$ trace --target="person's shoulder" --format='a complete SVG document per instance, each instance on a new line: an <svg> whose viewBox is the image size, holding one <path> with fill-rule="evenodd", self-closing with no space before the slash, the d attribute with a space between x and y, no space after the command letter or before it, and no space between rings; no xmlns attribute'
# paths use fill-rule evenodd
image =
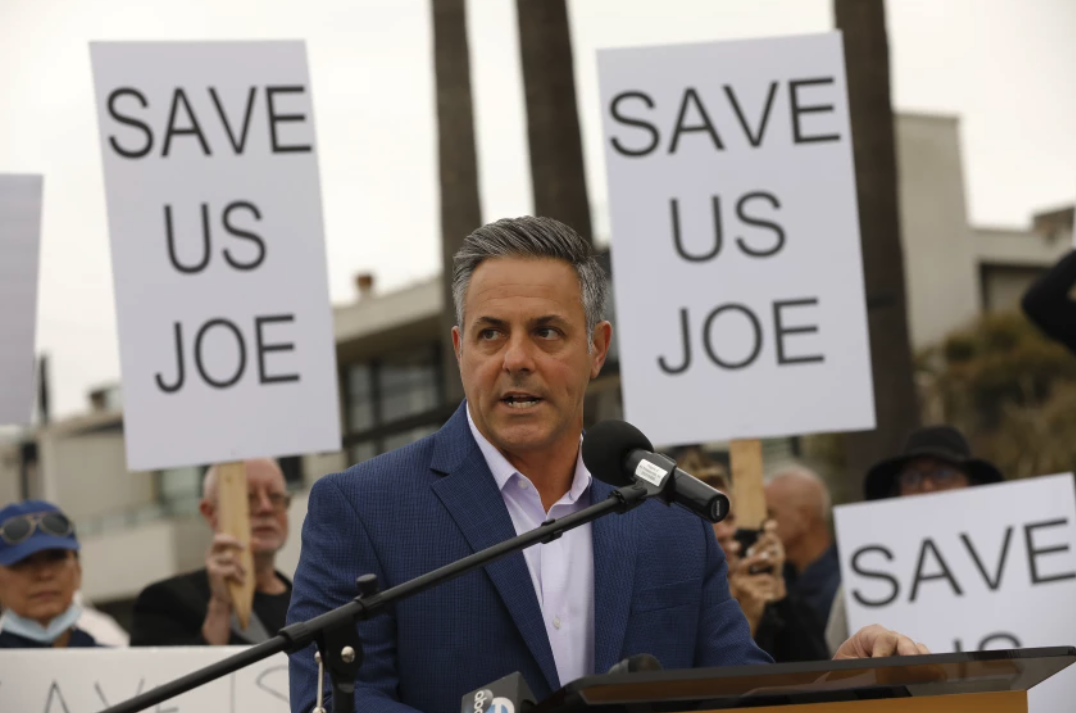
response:
<svg viewBox="0 0 1076 713"><path fill-rule="evenodd" d="M90 633L80 628L77 628L72 631L70 640L68 646L71 648L106 648L103 644L99 643Z"/></svg>
<svg viewBox="0 0 1076 713"><path fill-rule="evenodd" d="M43 645L21 636L7 631L0 630L0 649L33 648L43 648Z"/></svg>
<svg viewBox="0 0 1076 713"><path fill-rule="evenodd" d="M173 576L150 584L143 589L136 601L136 607L140 604L165 599L187 598L192 597L200 599L209 592L208 577L205 568Z"/></svg>
<svg viewBox="0 0 1076 713"><path fill-rule="evenodd" d="M327 495L326 490L351 497L372 498L392 494L398 495L426 481L431 475L430 465L440 431L407 445L352 466L346 470L320 478L312 487L311 496Z"/></svg>

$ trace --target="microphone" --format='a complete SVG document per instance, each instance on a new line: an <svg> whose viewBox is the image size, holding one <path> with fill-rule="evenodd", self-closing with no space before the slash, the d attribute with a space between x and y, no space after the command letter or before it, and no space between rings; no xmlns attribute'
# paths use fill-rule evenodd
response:
<svg viewBox="0 0 1076 713"><path fill-rule="evenodd" d="M461 713L526 713L537 704L537 699L521 674L517 671L481 688L464 695L461 701Z"/></svg>
<svg viewBox="0 0 1076 713"><path fill-rule="evenodd" d="M675 504L713 523L722 521L729 513L729 501L727 496L677 467L675 461L665 456L654 453L652 444L637 428L623 421L610 420L599 423L586 431L582 446L582 455L585 466L594 477L616 487L638 483L668 505Z"/></svg>
<svg viewBox="0 0 1076 713"><path fill-rule="evenodd" d="M657 658L650 654L636 654L620 661L609 669L608 674L617 674L632 673L652 671L662 671L663 667Z"/></svg>

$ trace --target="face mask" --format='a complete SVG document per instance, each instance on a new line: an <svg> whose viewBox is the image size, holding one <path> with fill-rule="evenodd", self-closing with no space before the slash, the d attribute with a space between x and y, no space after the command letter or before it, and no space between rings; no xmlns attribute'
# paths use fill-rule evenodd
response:
<svg viewBox="0 0 1076 713"><path fill-rule="evenodd" d="M51 645L57 639L76 624L82 612L81 606L74 603L64 612L52 619L46 628L36 621L25 618L9 610L0 617L0 630L12 633L37 642Z"/></svg>

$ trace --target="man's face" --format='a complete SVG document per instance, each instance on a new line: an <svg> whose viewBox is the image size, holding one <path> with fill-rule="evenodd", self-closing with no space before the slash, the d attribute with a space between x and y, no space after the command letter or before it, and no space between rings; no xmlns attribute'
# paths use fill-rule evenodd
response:
<svg viewBox="0 0 1076 713"><path fill-rule="evenodd" d="M768 513L768 517L776 522L778 527L777 533L787 551L805 533L808 523L805 510L806 506L801 497L797 497L797 490L791 482L778 480L766 486L765 493Z"/></svg>
<svg viewBox="0 0 1076 713"><path fill-rule="evenodd" d="M81 567L74 552L66 550L43 550L11 566L0 566L0 604L21 616L38 622L45 626L54 618L68 609L81 583Z"/></svg>
<svg viewBox="0 0 1076 713"><path fill-rule="evenodd" d="M254 555L274 554L285 545L289 530L288 507L290 501L284 477L278 466L270 459L246 461L246 472L251 528L251 550ZM203 504L203 511L215 532L219 530L218 494L215 490L212 500Z"/></svg>
<svg viewBox="0 0 1076 713"><path fill-rule="evenodd" d="M897 488L899 496L904 496L958 489L969 487L971 483L969 476L959 467L934 458L917 458L907 462L897 477Z"/></svg>
<svg viewBox="0 0 1076 713"><path fill-rule="evenodd" d="M473 273L464 301L464 325L453 329L453 341L472 418L481 433L504 454L523 454L578 440L582 428L583 402L588 382L599 374L608 350L611 328L608 322L599 323L589 350L579 279L572 265L555 259L495 258L483 261Z"/></svg>

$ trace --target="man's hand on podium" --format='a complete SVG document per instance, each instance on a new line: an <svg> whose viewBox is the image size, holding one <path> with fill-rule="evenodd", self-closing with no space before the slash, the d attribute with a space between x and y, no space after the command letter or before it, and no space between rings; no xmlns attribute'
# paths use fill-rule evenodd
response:
<svg viewBox="0 0 1076 713"><path fill-rule="evenodd" d="M840 646L834 656L834 660L865 658L877 658L893 656L903 656L926 655L930 653L926 646L915 642L908 637L887 629L879 625L871 625L860 630Z"/></svg>

